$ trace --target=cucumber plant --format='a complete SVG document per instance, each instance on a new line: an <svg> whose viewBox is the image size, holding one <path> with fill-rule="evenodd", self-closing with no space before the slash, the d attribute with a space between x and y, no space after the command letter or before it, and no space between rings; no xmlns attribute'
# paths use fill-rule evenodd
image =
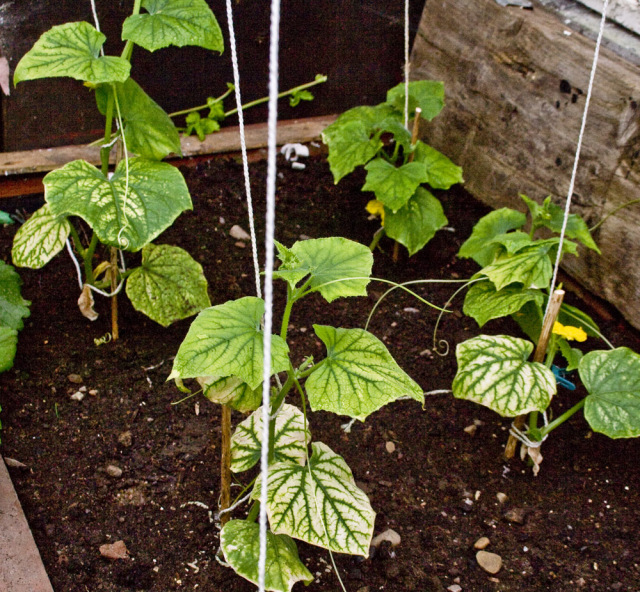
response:
<svg viewBox="0 0 640 592"><path fill-rule="evenodd" d="M553 430L582 408L591 429L613 438L640 437L640 355L625 347L614 348L602 335L591 317L574 307L562 303L543 363L527 361L534 348L532 341L505 335L480 335L459 344L456 349L458 368L452 387L454 396L484 405L507 418L530 414L526 437L534 449ZM600 252L584 220L574 213L568 217L564 243L561 248L559 236L535 238L536 231L542 227L552 234L560 233L565 212L548 198L541 204L522 195L530 214L529 231L523 232L528 216L513 209L503 208L490 213L477 222L470 237L461 247L459 256L473 258L483 268L475 275L465 298L463 312L477 321L480 328L491 319L511 315L530 339L536 342L540 335L557 249L562 248L563 253L577 255L577 241L595 252ZM548 424L539 425L540 412L547 412L562 376L553 363L559 353L565 358L568 372L576 369L588 395ZM611 349L588 352L584 357L580 349L572 346L571 341L584 341L589 336L602 338Z"/></svg>
<svg viewBox="0 0 640 592"><path fill-rule="evenodd" d="M103 47L106 37L88 22L73 22L55 26L43 34L16 66L13 83L43 78L68 77L81 81L95 91L97 107L105 117L105 130L99 169L85 160L75 160L44 177L45 203L16 233L12 253L14 265L37 269L45 265L72 240L75 251L82 259L83 269L78 271L83 288L79 303L85 315L94 319L92 291L111 290L111 297L126 283L126 292L135 308L164 326L194 314L210 305L206 282L200 265L182 248L152 243L184 211L193 207L184 178L176 167L160 161L170 153L181 154L179 134L171 119L131 76L131 55L135 45L152 52L165 47L194 45L218 52L223 51L223 37L218 23L205 0L134 0L132 14L123 22L121 35L125 45L120 56L104 55ZM142 252L142 263L138 267L127 269L116 251ZM109 171L109 159L114 144L118 146L115 171ZM90 229L90 236L83 242L78 220L83 220ZM104 261L95 261L100 245L107 247ZM112 307L114 338L117 330L117 310Z"/></svg>
<svg viewBox="0 0 640 592"><path fill-rule="evenodd" d="M280 265L273 277L286 282L287 294L279 335L271 335L271 373L280 377L272 389L269 430L269 467L266 508L268 518L266 590L288 592L296 582L311 583L313 576L299 559L294 538L337 552L367 557L376 517L365 493L359 489L345 460L324 443L314 441L308 453L311 435L306 409L328 411L364 421L370 413L403 396L425 403L423 391L399 366L382 342L365 329L313 325L316 336L326 347L326 357L317 361L310 357L294 357L287 343L287 331L294 305L309 295L317 292L329 303L338 298L365 295L373 263L372 252L365 246L343 238L331 237L296 242L290 249L277 243ZM231 439L231 470L238 474L253 468L260 460L262 434L263 333L261 326L265 302L256 297L245 297L203 310L194 320L176 356L169 379L198 378L208 399L252 414L238 425ZM260 474L249 486L253 503L246 519L232 519L221 528L221 549L228 564L241 576L257 584L259 547L257 519L262 478ZM302 410L286 400L296 391L301 396Z"/></svg>
<svg viewBox="0 0 640 592"><path fill-rule="evenodd" d="M463 182L462 169L441 153L420 140L415 141L404 123L405 85L399 84L387 92L386 101L375 106L359 106L345 112L323 131L323 141L328 147L328 160L335 183L362 165L366 171L366 180L362 190L374 192L375 198L368 203L368 211L380 215L382 226L372 244L373 249L383 232L407 248L410 256L422 249L447 222L440 202L425 186L435 189L448 189L454 184ZM409 118L415 117L417 108L421 109L421 116L430 121L439 114L444 105L444 83L433 81L416 81L409 83Z"/></svg>

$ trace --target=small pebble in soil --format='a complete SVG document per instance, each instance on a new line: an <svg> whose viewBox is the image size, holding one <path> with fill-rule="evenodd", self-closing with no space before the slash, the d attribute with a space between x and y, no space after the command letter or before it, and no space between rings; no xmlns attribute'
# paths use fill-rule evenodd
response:
<svg viewBox="0 0 640 592"><path fill-rule="evenodd" d="M387 441L385 445L385 447L388 453L393 453L396 449L395 443L391 441Z"/></svg>
<svg viewBox="0 0 640 592"><path fill-rule="evenodd" d="M498 492L496 495L497 500L498 498L499 503L503 504L508 500L508 496L504 493L502 492Z"/></svg>
<svg viewBox="0 0 640 592"><path fill-rule="evenodd" d="M502 566L502 559L500 555L481 550L476 553L476 559L480 567L486 572L491 574L495 574L499 572Z"/></svg>
<svg viewBox="0 0 640 592"><path fill-rule="evenodd" d="M512 508L504 513L504 518L509 522L519 524L524 524L526 519L526 510L522 508Z"/></svg>
<svg viewBox="0 0 640 592"><path fill-rule="evenodd" d="M238 225L233 225L230 230L229 233L230 236L238 241L249 241L251 237L243 228Z"/></svg>
<svg viewBox="0 0 640 592"><path fill-rule="evenodd" d="M99 551L102 556L113 561L123 559L128 559L129 553L124 542L125 541L120 540L116 542L111 544L104 544L99 547Z"/></svg>
<svg viewBox="0 0 640 592"><path fill-rule="evenodd" d="M473 500L469 499L465 499L461 504L460 506L463 512L468 513L472 511L474 503Z"/></svg>
<svg viewBox="0 0 640 592"><path fill-rule="evenodd" d="M119 467L115 465L111 464L105 468L107 474L111 477L115 478L119 478L123 475L123 470Z"/></svg>
<svg viewBox="0 0 640 592"><path fill-rule="evenodd" d="M475 434L477 430L477 426L474 424L470 424L472 425L469 425L464 428L464 432L471 436L475 435Z"/></svg>
<svg viewBox="0 0 640 592"><path fill-rule="evenodd" d="M76 391L75 393L70 396L71 399L77 401L81 401L84 399L85 395L86 394L80 391Z"/></svg>
<svg viewBox="0 0 640 592"><path fill-rule="evenodd" d="M71 383L78 384L82 384L83 380L83 378L78 374L70 374L66 377Z"/></svg>
<svg viewBox="0 0 640 592"><path fill-rule="evenodd" d="M242 241L237 241L234 243L237 248L241 248L242 249L246 248L246 243Z"/></svg>
<svg viewBox="0 0 640 592"><path fill-rule="evenodd" d="M129 430L126 431L121 433L118 437L118 443L125 447L130 447L132 444L132 432Z"/></svg>
<svg viewBox="0 0 640 592"><path fill-rule="evenodd" d="M462 591L462 587L461 586L457 584L454 584L446 588L450 592L460 592Z"/></svg>
<svg viewBox="0 0 640 592"><path fill-rule="evenodd" d="M484 550L490 543L490 539L487 537L480 537L474 544L474 548L477 550Z"/></svg>

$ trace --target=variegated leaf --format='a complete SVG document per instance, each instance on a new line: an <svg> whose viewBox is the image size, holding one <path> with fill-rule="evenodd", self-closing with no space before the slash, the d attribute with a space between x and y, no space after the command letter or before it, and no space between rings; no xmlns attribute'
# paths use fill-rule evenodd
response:
<svg viewBox="0 0 640 592"><path fill-rule="evenodd" d="M374 527L375 514L365 493L356 486L351 470L342 458L324 444L318 442L312 444L313 453L307 466L290 463L276 463L270 467L268 479L267 513L272 531L277 534L284 534L333 551L367 557ZM253 499L259 499L262 482L258 478L252 494Z"/></svg>
<svg viewBox="0 0 640 592"><path fill-rule="evenodd" d="M245 413L253 411L259 407L262 401L262 389L260 385L257 389L252 389L244 382L240 378L233 376L224 377L212 376L197 377L198 384L202 387L204 396L212 402L226 405L237 411Z"/></svg>
<svg viewBox="0 0 640 592"><path fill-rule="evenodd" d="M275 462L290 462L304 465L307 457L307 446L311 438L310 430L305 429L305 419L303 413L294 405L284 404L277 416L275 425L274 444ZM248 470L254 466L260 460L262 439L262 406L238 425L231 439L231 470L236 473Z"/></svg>

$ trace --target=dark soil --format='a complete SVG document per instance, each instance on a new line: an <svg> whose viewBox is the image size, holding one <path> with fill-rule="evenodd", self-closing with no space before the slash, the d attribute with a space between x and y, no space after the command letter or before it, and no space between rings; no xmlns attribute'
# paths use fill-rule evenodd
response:
<svg viewBox="0 0 640 592"><path fill-rule="evenodd" d="M121 340L97 346L95 341L110 331L109 302L97 302L100 317L94 324L81 317L76 305L78 290L73 265L63 253L41 271L22 270L24 296L34 303L21 335L14 369L0 376L2 415L2 454L25 463L29 468L10 471L56 592L147 590L252 591L255 587L215 561L219 532L203 505L215 510L219 493L219 407L197 397L174 406L183 396L166 378L190 319L163 330L120 299ZM555 431L543 447L544 462L537 478L520 459L507 464L501 459L509 422L476 405L440 394L428 396L424 411L412 400L386 406L347 434L340 429L345 419L325 413L311 414L312 434L344 457L377 512L376 533L392 528L403 537L395 549L381 547L368 559L337 555L337 564L348 591L442 591L458 583L464 591L640 590L640 555L636 546L640 523L640 441L611 440L592 432L579 414ZM184 169L194 200L194 212L184 213L160 241L184 247L204 265L213 304L254 293L250 248L239 248L227 233L234 223L248 229L241 166L233 159L217 159ZM324 159L316 157L303 172L281 166L278 186L277 239L288 246L299 238L338 235L369 243L378 223L367 220L357 174L334 186ZM456 312L445 317L438 337L447 340L452 352L444 358L433 352L432 335L437 314L398 290L382 303L370 328L387 346L403 368L427 391L450 388L455 371L455 344L479 332L475 322ZM398 280L471 277L476 265L454 255L485 208L459 189L441 197L453 229L441 231L419 255L391 262L392 245L384 240L376 257L375 276ZM314 323L361 327L384 285L372 283L368 298L353 298L331 303L314 298L294 311L290 336L295 357L323 354L310 326ZM309 591L339 591L325 551L299 543L301 556L316 578ZM612 343L640 350L639 337L615 316L598 320ZM498 575L490 576L477 565L473 544L483 535L490 539L488 550L501 555L504 563ZM100 557L101 544L124 540L131 559L113 562ZM417 290L437 304L444 304L454 287L432 284ZM262 161L252 167L255 201L263 201L265 165ZM561 391L553 404L555 413L574 404L585 393ZM14 228L6 228L0 235L0 256L8 262ZM518 329L509 321L489 323L485 332L514 333ZM69 397L81 386L97 391L78 402ZM508 521L504 513L519 509L524 523ZM108 464L124 470L120 479L108 475ZM70 373L82 376L82 385L69 382ZM257 206L256 219L261 227L262 207ZM508 501L499 503L497 493L505 493ZM463 429L476 424L474 435Z"/></svg>

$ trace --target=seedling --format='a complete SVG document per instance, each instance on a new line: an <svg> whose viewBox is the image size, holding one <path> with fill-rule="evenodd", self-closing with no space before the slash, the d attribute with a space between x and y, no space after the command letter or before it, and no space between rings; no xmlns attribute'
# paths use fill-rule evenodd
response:
<svg viewBox="0 0 640 592"><path fill-rule="evenodd" d="M344 460L324 443L313 442L311 456L307 451L312 438L306 410L324 410L362 420L385 404L405 396L424 403L423 390L399 367L383 343L367 330L314 325L315 335L326 345L326 356L319 362L308 356L298 366L286 340L293 306L310 294L318 293L329 303L338 298L365 295L374 259L369 248L346 239L333 237L296 242L290 249L277 243L280 266L273 276L286 282L288 291L279 334L271 336L271 372L282 380L272 389L269 430L268 522L266 590L288 592L298 580L309 584L314 578L299 559L293 538L340 553L368 556L375 514L365 493L356 486L353 475ZM239 474L255 467L261 455L262 423L263 335L261 324L265 304L260 298L246 297L206 309L195 318L175 358L170 379L198 378L208 399L252 414L238 425L231 439L231 471ZM228 564L241 576L256 584L258 580L259 528L255 521L259 511L260 475L248 486L253 504L246 519L233 519L222 526L221 549ZM302 401L301 409L286 401L291 392L298 391Z"/></svg>
<svg viewBox="0 0 640 592"><path fill-rule="evenodd" d="M83 265L78 271L82 294L78 303L85 316L95 319L92 292L96 291L114 297L126 282L126 292L135 308L164 326L198 312L210 304L202 268L187 252L175 246L157 245L152 242L185 210L192 208L191 197L181 173L175 167L159 161L170 153L181 154L179 134L170 118L130 76L132 51L135 45L151 52L169 46L195 45L219 52L223 49L222 34L215 17L204 0L135 0L132 15L123 22L122 39L127 42L120 56L105 56L102 47L107 38L88 22L75 22L56 26L44 33L16 67L13 82L62 76L76 79L95 90L97 104L106 119L100 169L83 160L73 161L44 177L45 203L20 229L15 237L12 255L15 265L38 269L42 267L67 245L72 256L70 238ZM126 269L121 251L142 252L142 265L132 269ZM117 310L115 297L112 308L112 336L118 337ZM83 242L78 217L90 227L90 238ZM109 172L109 159L114 143L117 147L115 172ZM101 262L93 261L100 245L109 248ZM114 119L117 127L112 141Z"/></svg>
<svg viewBox="0 0 640 592"><path fill-rule="evenodd" d="M423 248L439 229L446 225L447 221L440 202L423 184L433 189L449 189L452 185L463 181L461 168L455 165L444 155L416 138L405 125L405 84L400 84L388 91L386 101L376 106L359 106L345 112L323 132L323 140L329 150L328 160L335 183L360 166L367 170L366 182L361 190L374 192L375 198L366 206L369 211L380 216L382 226L370 246L374 249L383 233L405 246L411 256ZM444 106L444 88L442 82L428 81L409 82L409 119L415 119L417 111L430 122Z"/></svg>

